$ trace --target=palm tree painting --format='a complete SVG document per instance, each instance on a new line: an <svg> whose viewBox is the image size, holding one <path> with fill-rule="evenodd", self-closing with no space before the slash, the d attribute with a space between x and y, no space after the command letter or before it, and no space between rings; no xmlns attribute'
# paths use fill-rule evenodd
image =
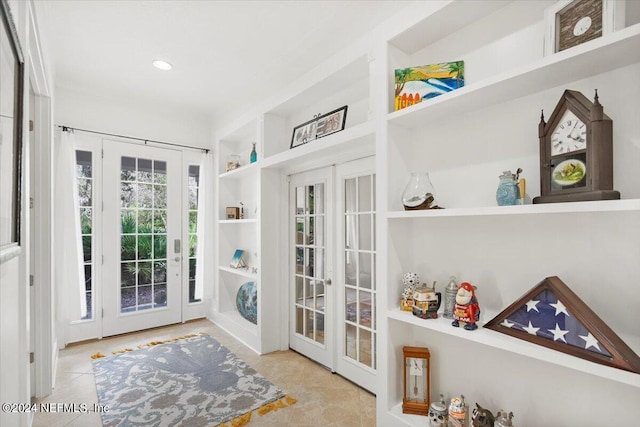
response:
<svg viewBox="0 0 640 427"><path fill-rule="evenodd" d="M424 99L429 99L454 90L464 86L464 61L456 61L399 69L395 69L395 111L399 110L420 102Z"/></svg>

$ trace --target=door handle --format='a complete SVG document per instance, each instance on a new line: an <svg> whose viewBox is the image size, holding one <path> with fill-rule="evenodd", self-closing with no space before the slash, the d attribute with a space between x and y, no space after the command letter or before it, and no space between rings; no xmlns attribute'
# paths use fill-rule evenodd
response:
<svg viewBox="0 0 640 427"><path fill-rule="evenodd" d="M328 277L325 281L325 284L330 286L331 284L332 286L332 280L329 278Z"/></svg>
<svg viewBox="0 0 640 427"><path fill-rule="evenodd" d="M181 257L180 256L176 256L174 259L175 262L179 262L181 261Z"/></svg>

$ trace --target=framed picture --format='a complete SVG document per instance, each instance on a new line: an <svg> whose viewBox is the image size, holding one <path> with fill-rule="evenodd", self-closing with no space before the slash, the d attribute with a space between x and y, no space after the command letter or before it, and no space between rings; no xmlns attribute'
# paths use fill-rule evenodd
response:
<svg viewBox="0 0 640 427"><path fill-rule="evenodd" d="M545 56L571 48L623 28L625 21L625 0L560 0L545 10L545 31L544 52Z"/></svg>
<svg viewBox="0 0 640 427"><path fill-rule="evenodd" d="M449 62L425 65L394 70L395 86L394 94L396 111L406 108L419 103L426 99L430 99L457 89L463 87L465 83L464 72L464 61Z"/></svg>
<svg viewBox="0 0 640 427"><path fill-rule="evenodd" d="M0 204L0 251L4 252L20 247L20 217L22 173L21 166L22 156L24 76L24 59L8 4L7 0L1 0L0 7L0 142L0 193L2 197Z"/></svg>
<svg viewBox="0 0 640 427"><path fill-rule="evenodd" d="M231 261L230 266L232 268L238 268L245 267L246 265L243 259L244 253L245 251L241 249L236 249L236 250Z"/></svg>
<svg viewBox="0 0 640 427"><path fill-rule="evenodd" d="M226 219L239 219L239 208L237 207L226 207Z"/></svg>
<svg viewBox="0 0 640 427"><path fill-rule="evenodd" d="M305 144L310 141L326 136L344 129L346 122L346 117L348 106L344 106L323 115L317 115L311 120L295 127L293 133L290 148L293 148Z"/></svg>

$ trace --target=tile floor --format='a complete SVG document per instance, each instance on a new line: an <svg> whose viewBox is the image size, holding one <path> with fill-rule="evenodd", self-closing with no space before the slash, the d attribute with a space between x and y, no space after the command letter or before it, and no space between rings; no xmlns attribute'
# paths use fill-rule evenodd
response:
<svg viewBox="0 0 640 427"><path fill-rule="evenodd" d="M41 403L86 403L89 409L93 409L93 404L98 402L93 375L91 355L99 351L108 355L113 351L146 343L153 340L161 340L198 332L209 334L281 389L298 400L295 405L261 416L254 412L249 426L289 426L304 427L309 426L364 427L375 426L375 396L337 375L333 375L329 371L295 352L285 351L259 356L209 321L204 319L196 321L84 343L72 345L60 351L55 389L51 395L40 400ZM36 413L33 426L61 427L66 426L88 427L101 426L100 414L91 411L86 414L60 413Z"/></svg>

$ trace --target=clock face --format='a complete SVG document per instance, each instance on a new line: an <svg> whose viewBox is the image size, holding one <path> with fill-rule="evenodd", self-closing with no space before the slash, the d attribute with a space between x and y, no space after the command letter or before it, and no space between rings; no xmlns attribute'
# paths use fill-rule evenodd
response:
<svg viewBox="0 0 640 427"><path fill-rule="evenodd" d="M601 36L602 35L603 9L603 0L577 0L572 2L566 7L558 12L557 17L556 33L557 43L557 51L561 51Z"/></svg>
<svg viewBox="0 0 640 427"><path fill-rule="evenodd" d="M550 141L551 147L551 156L555 156L569 153L585 149L587 144L586 138L587 136L587 127L572 111L566 110L562 117L552 132Z"/></svg>

